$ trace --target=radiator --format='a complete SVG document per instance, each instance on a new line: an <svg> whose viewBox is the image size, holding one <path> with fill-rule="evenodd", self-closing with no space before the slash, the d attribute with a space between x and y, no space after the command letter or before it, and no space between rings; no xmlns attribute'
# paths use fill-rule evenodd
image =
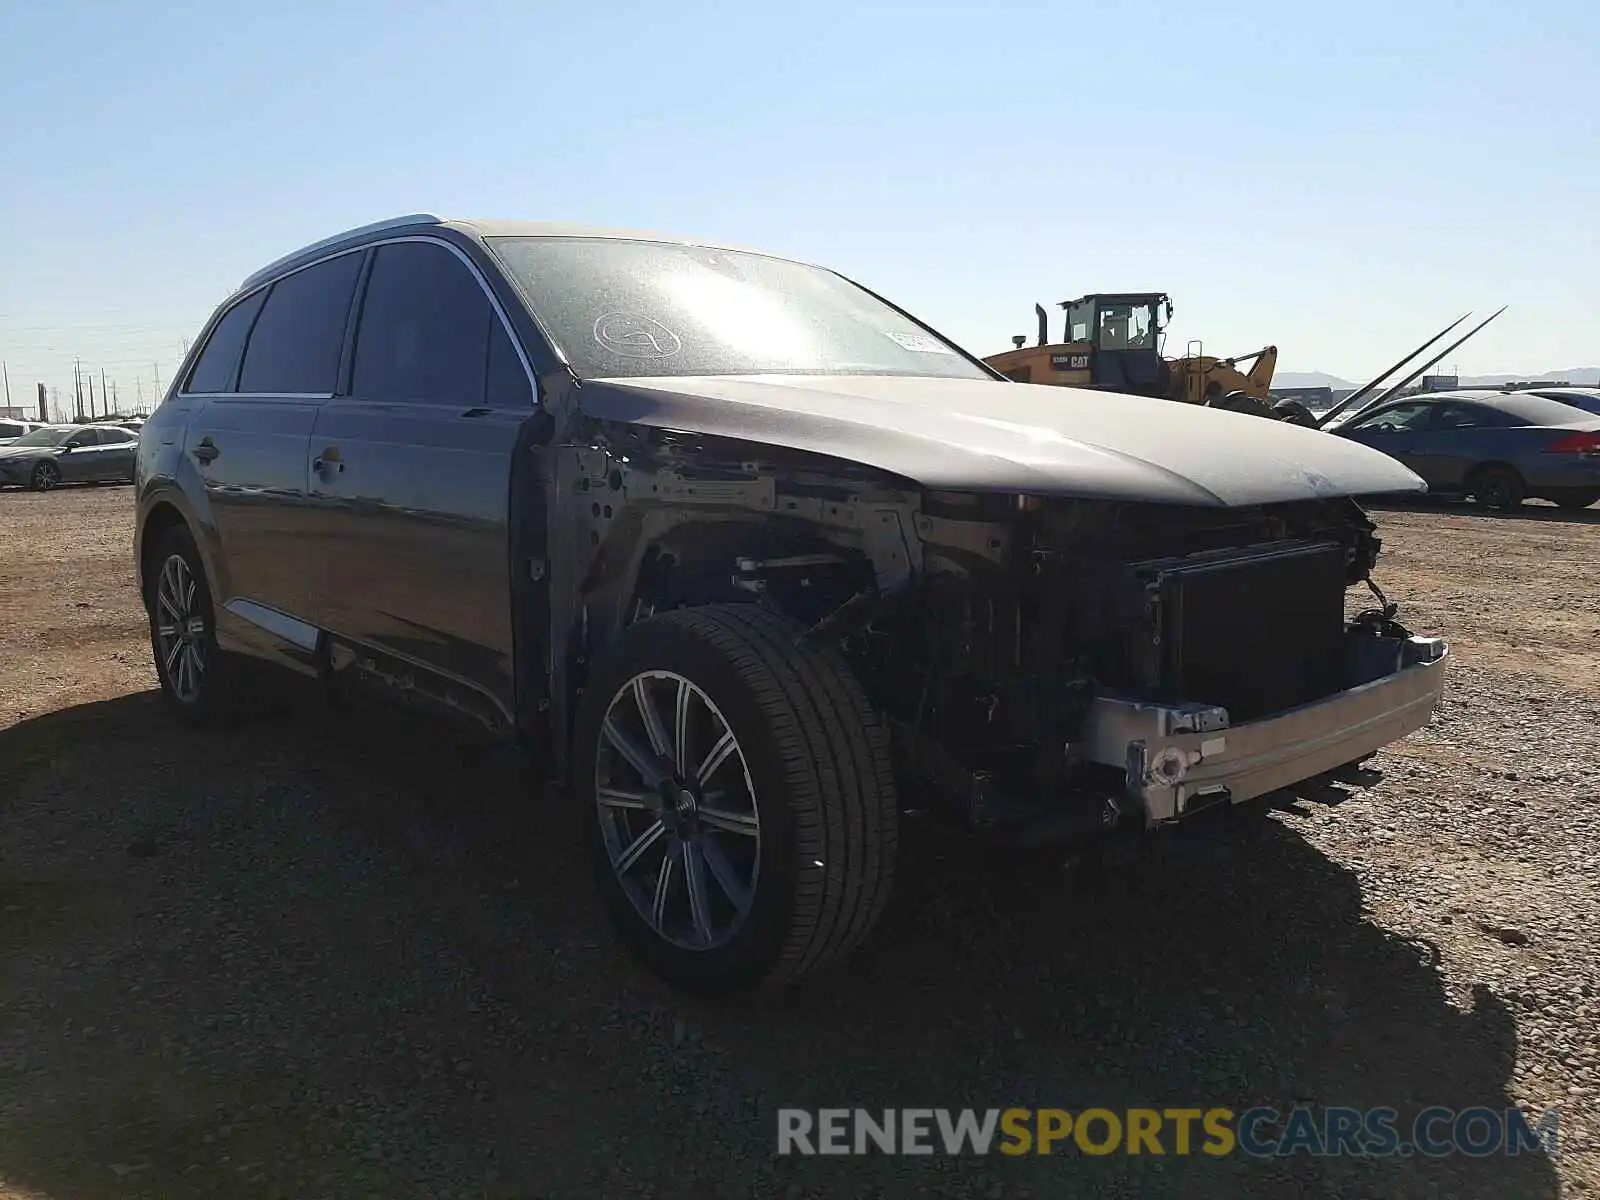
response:
<svg viewBox="0 0 1600 1200"><path fill-rule="evenodd" d="M1341 691L1343 680L1345 550L1334 543L1280 542L1261 546L1137 563L1130 568L1144 600L1144 620L1129 652L1138 683L1156 699L1221 705L1235 724L1289 708Z"/></svg>

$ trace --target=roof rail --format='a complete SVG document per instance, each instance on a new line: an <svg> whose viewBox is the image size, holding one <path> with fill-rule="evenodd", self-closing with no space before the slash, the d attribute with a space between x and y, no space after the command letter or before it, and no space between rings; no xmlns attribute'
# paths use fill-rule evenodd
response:
<svg viewBox="0 0 1600 1200"><path fill-rule="evenodd" d="M247 290L269 278L286 264L316 250L333 246L355 236L379 232L390 229L425 224L440 224L444 218L428 213L415 213L375 222L352 228L309 244L277 259L248 276L239 287L239 291Z"/></svg>

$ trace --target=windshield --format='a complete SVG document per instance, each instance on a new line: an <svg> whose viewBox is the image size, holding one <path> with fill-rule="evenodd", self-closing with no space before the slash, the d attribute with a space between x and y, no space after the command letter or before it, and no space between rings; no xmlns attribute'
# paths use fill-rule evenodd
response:
<svg viewBox="0 0 1600 1200"><path fill-rule="evenodd" d="M488 240L510 274L525 292L536 315L581 378L765 374L769 373L920 376L993 379L956 349L831 271L758 254L626 239L563 237L495 237Z"/></svg>
<svg viewBox="0 0 1600 1200"><path fill-rule="evenodd" d="M1098 345L1101 350L1141 349L1154 348L1155 306L1150 303L1135 304L1106 304L1100 310Z"/></svg>
<svg viewBox="0 0 1600 1200"><path fill-rule="evenodd" d="M24 435L9 443L11 448L42 447L55 447L64 442L74 431L74 427L43 427Z"/></svg>

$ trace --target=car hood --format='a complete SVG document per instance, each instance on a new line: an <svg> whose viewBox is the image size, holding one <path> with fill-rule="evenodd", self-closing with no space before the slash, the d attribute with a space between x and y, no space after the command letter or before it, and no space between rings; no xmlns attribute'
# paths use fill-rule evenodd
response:
<svg viewBox="0 0 1600 1200"><path fill-rule="evenodd" d="M10 445L0 445L0 459L26 458L44 453L49 453L50 447L31 446L21 447Z"/></svg>
<svg viewBox="0 0 1600 1200"><path fill-rule="evenodd" d="M1342 438L1273 420L1164 400L1099 391L990 381L870 376L768 376L658 377L589 381L580 390L582 411L593 417L782 446L866 464L934 488L1064 495L1083 498L1219 506L1240 506L1332 497L1426 491L1422 479L1388 455Z"/></svg>

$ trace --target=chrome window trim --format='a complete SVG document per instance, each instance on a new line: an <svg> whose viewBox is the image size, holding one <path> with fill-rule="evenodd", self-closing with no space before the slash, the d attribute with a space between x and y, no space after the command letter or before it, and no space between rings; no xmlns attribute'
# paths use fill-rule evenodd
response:
<svg viewBox="0 0 1600 1200"><path fill-rule="evenodd" d="M264 280L248 290L242 290L220 309L204 331L206 336L197 343L195 362L209 340L210 333L227 313L256 293L292 275L348 254L362 253L386 245L412 242L439 245L453 254L467 268L491 306L515 351L529 384L535 410L542 406L537 378L527 354L503 305L494 293L482 271L462 249L447 239L434 235L406 235L377 239L331 253ZM335 393L195 393L180 390L177 394L186 397L276 398L331 399ZM183 378L187 379L189 364L186 360Z"/></svg>
<svg viewBox="0 0 1600 1200"><path fill-rule="evenodd" d="M269 393L217 392L188 392L180 394L186 398L230 400L235 399L247 399L326 400L332 398L333 393L287 393L273 392Z"/></svg>

